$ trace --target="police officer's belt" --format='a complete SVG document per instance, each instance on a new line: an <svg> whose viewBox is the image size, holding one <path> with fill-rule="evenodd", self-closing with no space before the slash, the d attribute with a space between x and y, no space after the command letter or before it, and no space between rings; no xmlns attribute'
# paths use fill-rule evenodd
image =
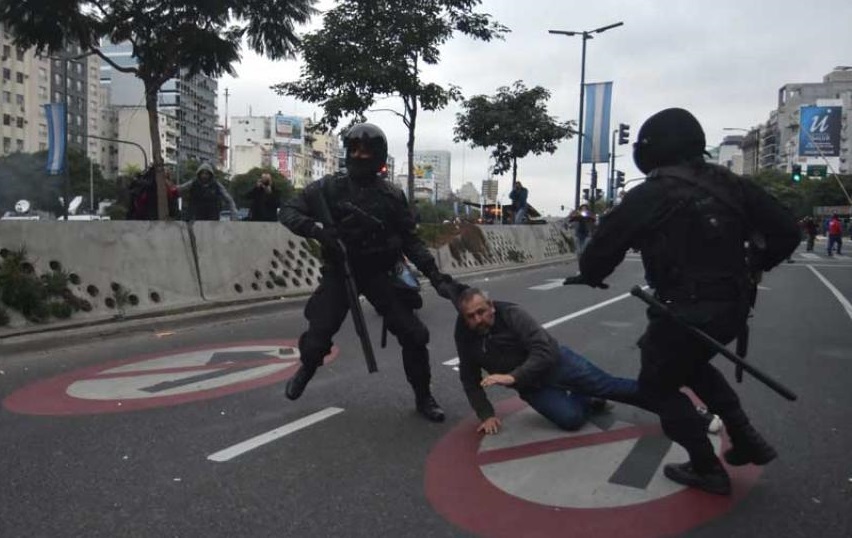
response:
<svg viewBox="0 0 852 538"><path fill-rule="evenodd" d="M661 301L684 302L707 301L734 301L744 298L744 287L732 281L726 281L722 282L698 283L690 285L681 286L674 288L655 291L655 297Z"/></svg>

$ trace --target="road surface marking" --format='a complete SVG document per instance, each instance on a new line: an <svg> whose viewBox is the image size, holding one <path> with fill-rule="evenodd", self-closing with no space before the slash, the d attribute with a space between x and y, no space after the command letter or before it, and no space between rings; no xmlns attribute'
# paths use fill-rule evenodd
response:
<svg viewBox="0 0 852 538"><path fill-rule="evenodd" d="M216 462L226 462L249 451L331 417L344 411L342 408L330 407L323 410L290 423L227 448L210 455L207 459Z"/></svg>
<svg viewBox="0 0 852 538"><path fill-rule="evenodd" d="M630 297L631 293L625 293L581 310L546 323L541 326L546 329L547 329L567 321L586 314L624 299ZM648 286L643 286L643 290L648 288Z"/></svg>
<svg viewBox="0 0 852 538"><path fill-rule="evenodd" d="M814 253L800 253L801 256L807 259L821 260L822 258L818 255Z"/></svg>
<svg viewBox="0 0 852 538"><path fill-rule="evenodd" d="M846 311L847 315L852 319L852 305L834 285L811 265L807 266L822 282L834 295Z"/></svg>
<svg viewBox="0 0 852 538"><path fill-rule="evenodd" d="M541 291L545 291L554 289L563 286L564 279L548 279L548 283L527 288L530 290Z"/></svg>

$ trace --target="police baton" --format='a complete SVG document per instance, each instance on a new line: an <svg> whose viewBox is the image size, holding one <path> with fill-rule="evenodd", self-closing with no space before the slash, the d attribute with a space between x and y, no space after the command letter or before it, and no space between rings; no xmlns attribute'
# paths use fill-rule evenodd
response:
<svg viewBox="0 0 852 538"><path fill-rule="evenodd" d="M665 316L699 340L708 345L731 361L740 368L788 400L793 401L797 400L797 395L787 388L744 360L725 346L701 330L691 325L681 317L651 295L642 290L639 286L634 286L629 293L647 304L656 312Z"/></svg>

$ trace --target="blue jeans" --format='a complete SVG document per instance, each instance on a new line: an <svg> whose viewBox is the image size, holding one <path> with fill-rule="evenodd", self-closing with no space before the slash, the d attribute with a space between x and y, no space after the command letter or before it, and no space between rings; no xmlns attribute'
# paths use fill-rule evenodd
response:
<svg viewBox="0 0 852 538"><path fill-rule="evenodd" d="M602 370L583 357L565 346L561 346L558 365L551 379L543 387L519 392L520 397L539 413L562 429L575 430L584 425L590 413L590 397L612 400L644 408L650 410L639 393L639 386L637 380L615 377Z"/></svg>
<svg viewBox="0 0 852 538"><path fill-rule="evenodd" d="M828 254L831 255L835 245L836 247L837 254L841 254L842 242L842 235L829 235L828 240Z"/></svg>
<svg viewBox="0 0 852 538"><path fill-rule="evenodd" d="M515 215L514 224L522 224L526 221L527 215L527 207L525 206L520 208Z"/></svg>

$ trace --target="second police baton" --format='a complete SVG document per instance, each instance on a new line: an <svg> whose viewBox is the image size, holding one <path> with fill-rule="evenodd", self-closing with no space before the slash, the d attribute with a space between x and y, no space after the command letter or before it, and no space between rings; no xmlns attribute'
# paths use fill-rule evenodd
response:
<svg viewBox="0 0 852 538"><path fill-rule="evenodd" d="M798 400L796 394L749 363L703 331L691 325L665 305L649 294L644 291L638 286L634 286L629 293L644 302L657 312L667 317L696 338L708 345L731 361L740 368L761 382L786 399L792 401Z"/></svg>

